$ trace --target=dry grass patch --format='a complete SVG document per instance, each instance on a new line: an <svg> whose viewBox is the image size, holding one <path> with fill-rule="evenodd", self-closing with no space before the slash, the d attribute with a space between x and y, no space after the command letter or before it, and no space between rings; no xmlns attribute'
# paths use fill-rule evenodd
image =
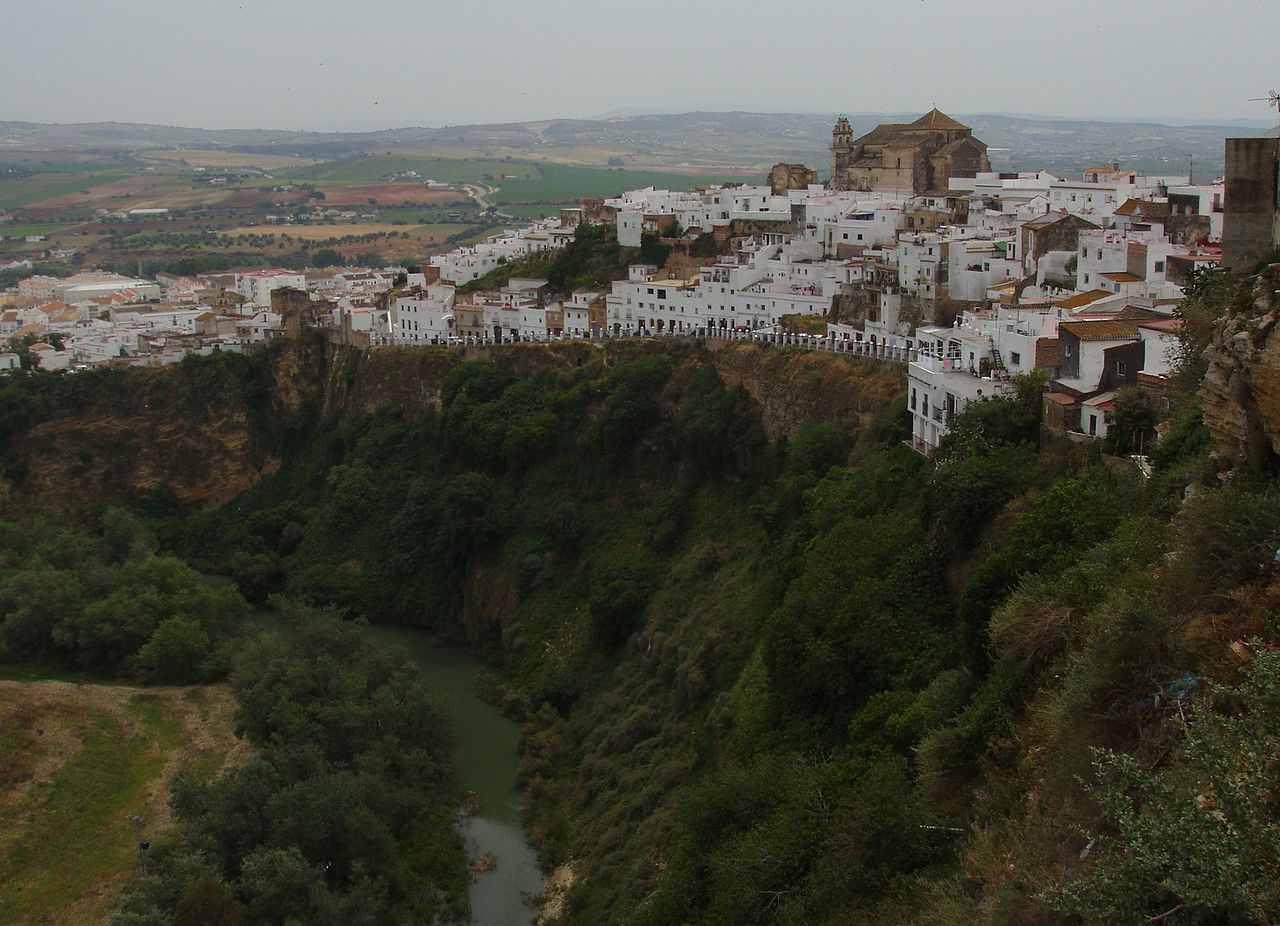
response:
<svg viewBox="0 0 1280 926"><path fill-rule="evenodd" d="M201 149L150 150L139 156L139 160L152 160L179 165L184 160L189 167L223 168L251 168L268 171L292 167L308 166L320 162L316 159L294 156Z"/></svg>
<svg viewBox="0 0 1280 926"><path fill-rule="evenodd" d="M8 924L101 924L124 886L134 877L136 856L129 814L140 813L146 820L146 837L153 840L173 824L168 804L169 782L181 770L204 778L248 758L247 746L235 738L233 728L234 700L226 686L142 688L47 681L33 682L0 681L0 922Z"/></svg>
<svg viewBox="0 0 1280 926"><path fill-rule="evenodd" d="M175 185L182 187L188 186L187 181L177 181L172 176L158 174L150 176L129 177L94 186L86 185L87 192L78 191L59 195L37 201L30 204L31 208L70 208L108 204L112 208L119 208L125 205L119 201L139 198L148 193L153 198L175 191ZM128 208L136 208L136 203L129 202Z"/></svg>

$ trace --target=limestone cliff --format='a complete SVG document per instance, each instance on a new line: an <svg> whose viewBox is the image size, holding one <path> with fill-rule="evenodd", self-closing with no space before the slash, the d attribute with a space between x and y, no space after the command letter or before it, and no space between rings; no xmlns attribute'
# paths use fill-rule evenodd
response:
<svg viewBox="0 0 1280 926"><path fill-rule="evenodd" d="M1269 465L1280 460L1280 329L1277 325L1280 309L1275 290L1280 279L1280 265L1273 265L1252 282L1253 292L1246 309L1230 313L1218 322L1212 340L1205 352L1208 368L1200 388L1205 422L1214 438L1219 456L1234 464Z"/></svg>
<svg viewBox="0 0 1280 926"><path fill-rule="evenodd" d="M246 359L237 358L69 377L54 383L42 416L13 441L9 479L0 478L0 501L19 507L86 511L105 502L128 502L171 493L183 507L206 509L221 506L278 470L288 432L307 428L318 414L366 413L389 403L415 419L438 411L445 377L461 361L483 357L519 376L540 376L601 362L607 366L627 359L664 352L675 359L677 378L688 376L701 364L711 363L728 386L742 385L759 406L762 422L770 438L794 434L806 421L839 419L863 426L904 388L899 368L830 355L737 342L694 343L632 340L591 343L524 344L464 351L430 347L396 348L367 352L334 347L318 336L303 336Z"/></svg>
<svg viewBox="0 0 1280 926"><path fill-rule="evenodd" d="M746 342L710 342L709 356L726 385L742 385L759 406L763 425L769 437L792 436L804 423L812 421L842 420L857 425L865 425L898 395L905 391L904 370L898 366L871 360L856 360L833 354L778 349Z"/></svg>
<svg viewBox="0 0 1280 926"><path fill-rule="evenodd" d="M157 369L106 370L45 381L28 394L29 401L38 402L39 414L21 433L10 436L8 477L0 477L0 502L15 508L32 508L79 514L108 503L133 502L170 493L182 507L205 509L221 506L279 469L280 458L270 434L276 424L318 403L326 359L322 338L306 338L247 358L229 357L193 361Z"/></svg>

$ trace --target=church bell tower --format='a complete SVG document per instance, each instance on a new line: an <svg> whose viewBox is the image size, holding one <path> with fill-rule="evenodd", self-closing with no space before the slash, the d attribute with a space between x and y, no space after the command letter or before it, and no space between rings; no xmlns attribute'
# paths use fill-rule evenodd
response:
<svg viewBox="0 0 1280 926"><path fill-rule="evenodd" d="M840 116L835 125L832 132L831 155L831 169L829 184L836 189L844 189L847 181L847 174L852 152L853 134L851 126L846 116Z"/></svg>

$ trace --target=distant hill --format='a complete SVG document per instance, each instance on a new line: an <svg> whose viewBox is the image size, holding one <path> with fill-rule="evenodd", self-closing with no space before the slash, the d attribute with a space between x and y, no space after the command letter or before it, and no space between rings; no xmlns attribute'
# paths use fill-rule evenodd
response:
<svg viewBox="0 0 1280 926"><path fill-rule="evenodd" d="M218 130L125 123L47 124L0 121L0 159L18 152L71 150L107 154L166 147L221 148L246 152L290 154L319 158L337 158L368 151L425 146L537 158L552 150L560 157L592 164L611 156L643 159L647 164L690 169L735 167L759 170L781 159L825 167L830 128L837 114L721 112L694 112L679 114L636 114L593 120L562 119L520 123L398 128L371 132L303 132L272 130ZM1153 174L1184 174L1193 156L1198 177L1209 178L1222 174L1224 138L1262 133L1258 125L1169 125L1156 122L1057 119L985 114L958 114L991 149L992 166L1005 170L1042 168L1066 174L1097 163L1114 161ZM882 122L910 121L917 113L854 113L848 113L857 132Z"/></svg>

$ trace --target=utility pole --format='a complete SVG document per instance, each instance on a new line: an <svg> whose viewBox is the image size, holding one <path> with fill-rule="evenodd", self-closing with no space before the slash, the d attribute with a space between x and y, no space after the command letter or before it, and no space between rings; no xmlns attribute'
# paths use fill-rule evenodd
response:
<svg viewBox="0 0 1280 926"><path fill-rule="evenodd" d="M141 877L146 877L146 852L149 847L149 843L142 838L142 828L145 821L141 815L135 813L128 815L128 819L133 823L135 839L138 855L139 872Z"/></svg>

